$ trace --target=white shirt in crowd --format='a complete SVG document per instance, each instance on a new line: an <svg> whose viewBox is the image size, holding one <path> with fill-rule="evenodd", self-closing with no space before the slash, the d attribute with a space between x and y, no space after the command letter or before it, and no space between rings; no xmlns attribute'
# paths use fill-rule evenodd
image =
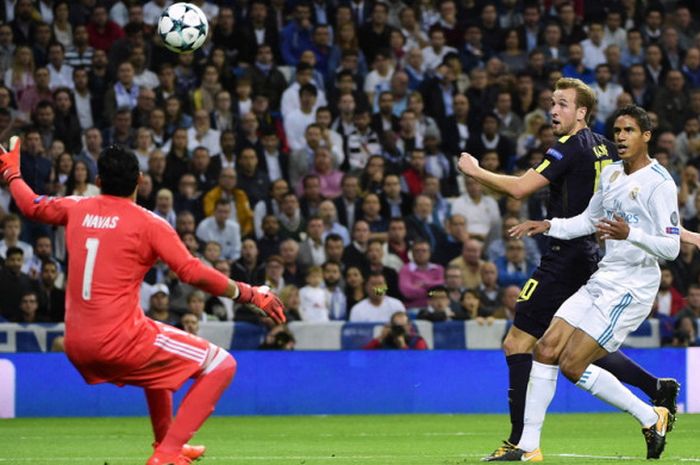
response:
<svg viewBox="0 0 700 465"><path fill-rule="evenodd" d="M373 304L369 298L364 299L352 307L349 322L373 322L388 323L391 317L395 312L400 311L405 312L406 309L403 303L398 299L385 295L382 300L381 304L377 306Z"/></svg>
<svg viewBox="0 0 700 465"><path fill-rule="evenodd" d="M301 288L299 292L300 302L300 314L303 321L308 322L325 322L329 321L330 298L330 294L328 290L324 288L307 285Z"/></svg>

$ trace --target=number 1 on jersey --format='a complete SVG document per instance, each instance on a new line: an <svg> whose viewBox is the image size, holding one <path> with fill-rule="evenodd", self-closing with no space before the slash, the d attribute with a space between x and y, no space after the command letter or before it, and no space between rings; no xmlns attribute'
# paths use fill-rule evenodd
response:
<svg viewBox="0 0 700 465"><path fill-rule="evenodd" d="M594 165L596 173L594 187L593 191L596 192L599 185L600 177L602 171L605 167L614 161L610 159L606 159L604 160L598 160L594 162Z"/></svg>
<svg viewBox="0 0 700 465"><path fill-rule="evenodd" d="M91 287L93 275L99 243L99 239L95 238L88 238L85 243L85 247L87 250L86 262L85 262L83 278L82 298L88 302L91 298Z"/></svg>

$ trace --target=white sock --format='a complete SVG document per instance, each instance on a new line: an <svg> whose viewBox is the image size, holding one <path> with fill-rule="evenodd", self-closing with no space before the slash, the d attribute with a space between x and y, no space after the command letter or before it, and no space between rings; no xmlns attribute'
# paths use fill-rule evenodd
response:
<svg viewBox="0 0 700 465"><path fill-rule="evenodd" d="M533 361L526 396L526 400L524 416L524 427L518 447L523 450L529 452L539 449L541 431L544 421L547 409L551 402L555 393L559 367L555 365L548 365Z"/></svg>
<svg viewBox="0 0 700 465"><path fill-rule="evenodd" d="M658 416L652 407L637 397L628 389L613 375L609 372L595 365L589 365L586 369L581 377L575 385L589 392L598 398L623 411L628 412L644 427L649 427L657 422Z"/></svg>

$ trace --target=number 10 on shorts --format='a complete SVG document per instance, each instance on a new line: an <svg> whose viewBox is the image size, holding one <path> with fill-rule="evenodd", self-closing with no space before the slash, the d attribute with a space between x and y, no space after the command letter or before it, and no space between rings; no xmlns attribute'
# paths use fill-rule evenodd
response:
<svg viewBox="0 0 700 465"><path fill-rule="evenodd" d="M529 300L534 292L539 283L537 280L530 278L525 284L522 289L518 297L517 302L521 302Z"/></svg>

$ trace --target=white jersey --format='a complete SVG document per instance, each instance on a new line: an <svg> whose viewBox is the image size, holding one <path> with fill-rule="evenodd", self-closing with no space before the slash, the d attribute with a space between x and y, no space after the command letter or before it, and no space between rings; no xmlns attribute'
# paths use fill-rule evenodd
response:
<svg viewBox="0 0 700 465"><path fill-rule="evenodd" d="M596 225L602 217L612 219L615 214L621 217L629 224L630 232L627 240L605 240L605 257L599 262L599 270L589 279L589 284L599 284L604 288L625 288L639 303L651 305L658 290L660 280L659 259L674 260L680 251L680 229L676 186L667 170L653 160L650 164L630 175L626 174L621 161L610 164L602 170L598 187L586 210L578 216L566 219L556 218L552 220L548 235L562 239L570 239L595 233Z"/></svg>

